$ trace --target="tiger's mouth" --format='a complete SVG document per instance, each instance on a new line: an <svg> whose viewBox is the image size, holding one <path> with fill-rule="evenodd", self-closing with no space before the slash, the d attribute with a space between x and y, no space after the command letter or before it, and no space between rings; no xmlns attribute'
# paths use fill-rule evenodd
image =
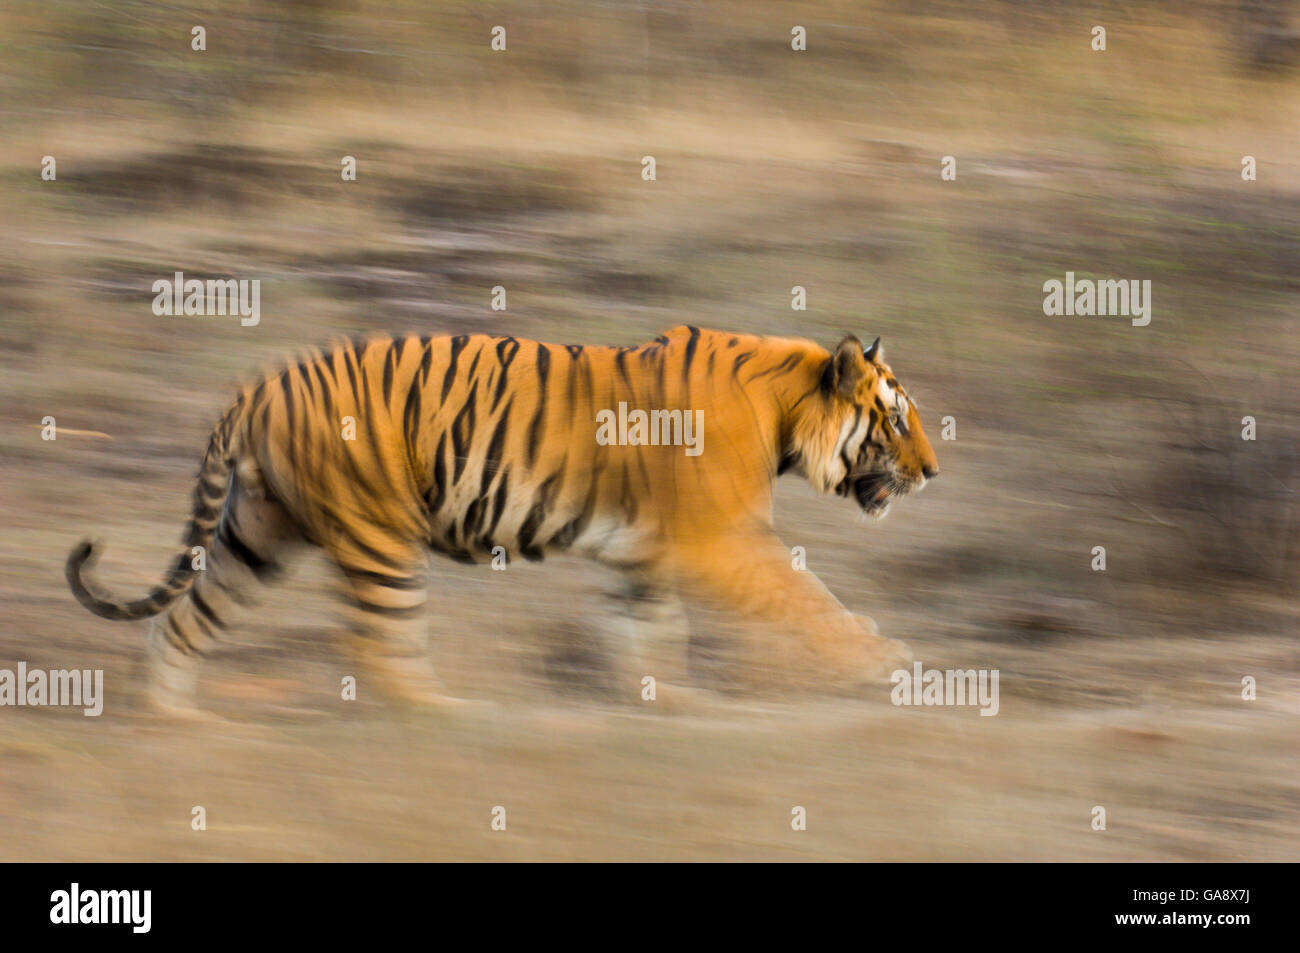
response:
<svg viewBox="0 0 1300 953"><path fill-rule="evenodd" d="M888 509L893 489L893 481L889 473L870 473L857 478L853 482L852 491L863 511L869 516L878 517L883 516Z"/></svg>

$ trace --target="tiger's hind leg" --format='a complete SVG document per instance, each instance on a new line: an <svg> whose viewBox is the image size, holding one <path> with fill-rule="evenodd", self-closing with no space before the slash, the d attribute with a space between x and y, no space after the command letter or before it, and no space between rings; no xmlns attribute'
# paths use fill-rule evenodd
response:
<svg viewBox="0 0 1300 953"><path fill-rule="evenodd" d="M336 545L329 548L343 574L350 632L346 646L358 669L358 689L375 688L397 703L411 707L441 710L465 710L483 704L449 696L434 671L428 650L427 587L427 559L423 548L391 539L371 538L362 546Z"/></svg>
<svg viewBox="0 0 1300 953"><path fill-rule="evenodd" d="M236 474L210 552L191 554L202 568L188 592L160 619L152 623L148 638L148 702L156 709L175 715L197 715L197 684L202 658L221 643L224 631L259 600L262 588L282 572L282 558L300 537L295 523L278 501L266 495L254 473Z"/></svg>

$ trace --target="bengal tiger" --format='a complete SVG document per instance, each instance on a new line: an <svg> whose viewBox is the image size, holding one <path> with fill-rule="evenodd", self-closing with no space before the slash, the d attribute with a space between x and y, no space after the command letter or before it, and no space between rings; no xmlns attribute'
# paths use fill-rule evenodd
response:
<svg viewBox="0 0 1300 953"><path fill-rule="evenodd" d="M421 620L428 550L468 563L495 554L538 561L548 552L572 551L616 568L632 639L621 649L623 686L639 693L652 651L682 637L677 595L702 597L750 619L778 626L832 673L877 677L911 658L902 643L879 636L871 619L851 613L809 572L796 570L772 526L774 480L787 471L803 475L817 491L851 497L868 516L884 516L891 500L918 489L939 470L916 408L883 360L879 338L868 348L848 335L832 353L809 340L733 334L682 326L638 347L559 345L491 335L377 337L320 348L244 387L216 426L204 457L181 550L165 580L141 599L122 602L102 594L86 572L97 556L90 540L73 549L65 571L75 597L92 612L112 620L135 620L169 610L149 636L149 695L155 706L174 711L194 711L199 659L218 643L236 605L249 604L259 584L277 576L297 543L320 546L339 567L350 604L352 649L361 673L398 701L434 706L455 704L433 673ZM693 412L709 438L694 455L670 432L617 434L627 439L596 439L597 421L621 408ZM678 418L664 412L651 418L664 431L674 430Z"/></svg>

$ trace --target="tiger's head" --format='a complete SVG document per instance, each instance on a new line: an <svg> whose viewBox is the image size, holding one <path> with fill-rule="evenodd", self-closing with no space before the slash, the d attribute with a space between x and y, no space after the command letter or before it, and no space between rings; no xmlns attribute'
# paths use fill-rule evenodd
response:
<svg viewBox="0 0 1300 953"><path fill-rule="evenodd" d="M854 498L867 516L884 517L893 498L918 490L939 472L937 458L923 431L918 411L883 359L879 338L865 350L857 337L847 336L823 365L818 391L820 404L813 413L804 412L794 431L795 462L818 490Z"/></svg>

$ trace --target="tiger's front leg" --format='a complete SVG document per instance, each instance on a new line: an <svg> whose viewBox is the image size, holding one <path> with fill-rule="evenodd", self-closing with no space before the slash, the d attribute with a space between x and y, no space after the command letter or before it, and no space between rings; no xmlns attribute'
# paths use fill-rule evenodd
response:
<svg viewBox="0 0 1300 953"><path fill-rule="evenodd" d="M902 642L880 636L872 619L849 612L811 572L794 568L790 552L770 529L749 527L681 540L675 558L676 575L685 589L756 622L775 627L780 638L774 649L778 657L770 660L784 671L809 670L809 674L845 685L863 684L884 678L911 661L913 655Z"/></svg>

